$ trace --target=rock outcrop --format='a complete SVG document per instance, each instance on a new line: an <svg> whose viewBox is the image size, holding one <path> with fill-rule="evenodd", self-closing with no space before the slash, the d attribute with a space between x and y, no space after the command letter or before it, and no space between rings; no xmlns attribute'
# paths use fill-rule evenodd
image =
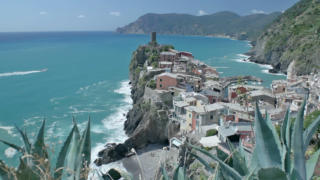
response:
<svg viewBox="0 0 320 180"><path fill-rule="evenodd" d="M164 144L168 142L168 138L172 137L179 128L177 124L171 124L168 118L168 111L172 104L172 94L162 94L159 96L160 100L156 103L150 100L146 94L145 96L145 89L148 88L148 83L152 80L154 76L163 72L163 70L147 72L146 66L151 64L158 60L160 51L166 50L169 46L151 45L144 45L146 46L141 46L133 53L130 65L130 74L129 76L132 86L131 96L133 100L133 106L127 115L127 119L124 125L124 129L129 137L123 144L110 144L102 151L98 153L99 158L94 162L98 165L106 164L118 160L133 153L129 152L132 148L139 149L144 147L149 144L158 143Z"/></svg>

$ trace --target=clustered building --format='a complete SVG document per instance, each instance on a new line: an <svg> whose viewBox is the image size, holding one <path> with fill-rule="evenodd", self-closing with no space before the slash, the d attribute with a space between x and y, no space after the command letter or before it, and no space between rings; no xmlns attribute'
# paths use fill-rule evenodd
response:
<svg viewBox="0 0 320 180"><path fill-rule="evenodd" d="M306 96L307 98L306 113L310 113L316 110L320 110L320 74L313 74L305 76L296 76L293 65L289 65L288 76L286 80L274 80L269 88L258 85L250 85L245 80L231 83L227 83L221 78L215 68L209 66L195 59L192 53L170 49L160 53L158 69L164 72L155 76L156 87L153 91L159 94L169 94L173 96L172 107L168 116L171 121L180 125L180 132L178 136L183 136L187 134L193 134L201 138L200 142L205 146L207 144L219 146L228 139L232 142L237 142L241 141L246 148L251 149L254 145L252 140L254 135L253 126L256 102L258 103L263 116L267 114L274 124L281 124L288 107L290 108L292 116L296 114ZM205 137L207 132L213 129L219 133L214 137Z"/></svg>

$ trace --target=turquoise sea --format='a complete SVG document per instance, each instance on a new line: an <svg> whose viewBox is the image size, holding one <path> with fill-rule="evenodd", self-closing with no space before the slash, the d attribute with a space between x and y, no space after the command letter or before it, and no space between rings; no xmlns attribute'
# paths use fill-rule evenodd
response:
<svg viewBox="0 0 320 180"><path fill-rule="evenodd" d="M148 43L150 37L146 35L125 35L108 32L45 32L41 33L0 33L0 138L20 144L20 139L13 125L25 128L30 138L34 138L43 119L47 119L46 132L47 141L53 148L53 153L57 153L56 149L60 147L66 136L71 129L73 115L83 130L89 115L92 121L92 136L93 158L97 152L106 142L123 142L126 138L123 130L124 114L131 108L130 89L128 82L128 67L131 55L138 45ZM217 68L222 76L239 75L255 75L265 80L263 85L268 87L272 80L286 78L282 75L272 75L265 72L269 67L255 64L239 62L246 56L241 55L251 49L248 41L242 41L220 38L189 36L158 36L158 42L162 44L173 44L177 50L191 51L196 58ZM17 162L17 153L0 144L0 158L13 165Z"/></svg>

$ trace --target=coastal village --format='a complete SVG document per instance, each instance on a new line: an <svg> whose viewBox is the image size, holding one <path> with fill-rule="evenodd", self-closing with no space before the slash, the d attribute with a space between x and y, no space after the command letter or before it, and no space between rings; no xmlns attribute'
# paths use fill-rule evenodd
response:
<svg viewBox="0 0 320 180"><path fill-rule="evenodd" d="M131 96L133 100L133 108L128 112L124 128L129 137L123 144L108 143L105 150L100 151L95 162L98 166L123 159L124 167L136 177L143 175L145 179L159 179L161 175L160 164L164 164L169 171L173 171L175 166L179 163L186 143L194 144L205 149L211 153L218 155L222 153L229 157L232 153L231 147L242 147L250 157L255 147L255 121L256 105L258 105L263 118L269 118L279 134L282 123L288 110L290 118L295 118L305 99L306 101L305 116L309 115L320 110L320 73L315 73L308 75L298 76L295 67L294 60L289 66L286 79L274 80L269 87L262 86L263 80L257 77L240 75L231 77L224 77L214 68L196 59L192 53L174 49L172 45L161 45L157 43L156 33L152 32L150 43L140 46L133 54L129 68L130 72ZM138 149L139 159L135 159L133 149ZM200 172L199 168L195 168L195 172ZM207 178L209 173L204 170ZM199 179L196 175L192 179ZM140 170L135 168L141 166ZM192 160L192 164L197 163Z"/></svg>
<svg viewBox="0 0 320 180"><path fill-rule="evenodd" d="M146 84L143 98L144 102L152 104L162 103L171 104L171 109L167 110L158 110L158 114L165 114L172 123L178 125L178 132L169 140L170 148L179 148L187 136L196 138L202 147L210 149L217 148L229 154L227 143L231 142L237 145L240 141L243 147L250 153L254 147L254 130L253 126L256 103L257 103L264 117L268 116L276 127L281 124L289 107L291 117L295 117L305 98L307 98L306 115L320 109L320 74L314 74L302 76L297 76L294 67L294 63L291 64L288 70L286 80L277 80L273 81L269 88L259 85L262 80L251 76L221 77L215 68L207 65L196 59L191 52L178 51L170 48L167 48L160 53L157 61L151 63L147 61L145 63L146 71L140 71L140 77L150 74L154 75L151 81ZM156 38L156 33L152 33L152 39L148 46L157 45ZM172 100L172 102L166 102L164 101Z"/></svg>

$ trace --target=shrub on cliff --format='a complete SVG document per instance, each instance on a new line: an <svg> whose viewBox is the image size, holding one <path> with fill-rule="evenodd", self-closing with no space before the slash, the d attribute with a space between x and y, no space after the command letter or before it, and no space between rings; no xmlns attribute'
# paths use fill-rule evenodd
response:
<svg viewBox="0 0 320 180"><path fill-rule="evenodd" d="M206 137L214 136L218 134L218 131L215 129L211 129L206 132Z"/></svg>

